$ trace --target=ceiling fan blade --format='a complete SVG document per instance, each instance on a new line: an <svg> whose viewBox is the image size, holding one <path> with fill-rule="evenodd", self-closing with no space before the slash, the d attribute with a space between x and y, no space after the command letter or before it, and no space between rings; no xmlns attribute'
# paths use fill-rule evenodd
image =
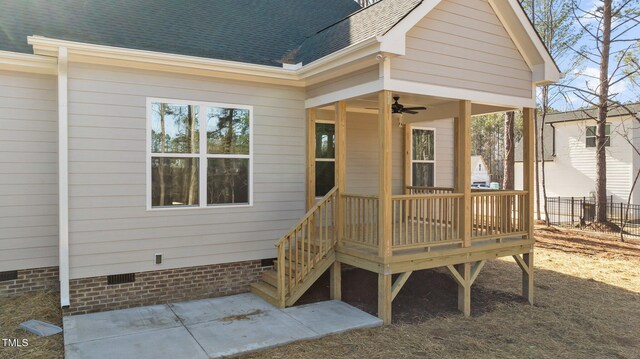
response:
<svg viewBox="0 0 640 359"><path fill-rule="evenodd" d="M422 106L420 107L406 107L403 109L408 110L413 110L411 111L418 110L427 110L427 108Z"/></svg>
<svg viewBox="0 0 640 359"><path fill-rule="evenodd" d="M404 109L403 113L416 114L418 114L418 112L416 111Z"/></svg>

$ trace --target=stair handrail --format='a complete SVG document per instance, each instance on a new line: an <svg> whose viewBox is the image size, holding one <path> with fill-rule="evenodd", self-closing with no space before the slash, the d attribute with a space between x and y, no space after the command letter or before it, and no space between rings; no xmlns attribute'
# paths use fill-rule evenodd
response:
<svg viewBox="0 0 640 359"><path fill-rule="evenodd" d="M285 276L285 245L291 241L291 236L301 229L302 226L315 215L319 208L326 204L329 200L334 197L338 199L334 203L336 206L339 199L338 194L338 187L335 186L311 208L305 214L280 240L275 243L277 250L278 261L277 264L277 282L278 300L283 308L286 299ZM334 237L330 247L332 248L337 239L334 231ZM328 253L329 246L324 250ZM335 209L331 209L334 213ZM327 253L319 253L323 255Z"/></svg>

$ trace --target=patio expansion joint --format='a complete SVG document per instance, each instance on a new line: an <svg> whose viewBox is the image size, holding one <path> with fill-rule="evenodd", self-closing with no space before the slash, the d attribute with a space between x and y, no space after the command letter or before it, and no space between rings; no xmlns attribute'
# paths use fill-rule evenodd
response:
<svg viewBox="0 0 640 359"><path fill-rule="evenodd" d="M184 322L182 318L175 312L171 305L167 305L167 306L175 316L192 338L198 345L203 352L208 357L209 355L205 349L201 344L195 337L189 328Z"/></svg>

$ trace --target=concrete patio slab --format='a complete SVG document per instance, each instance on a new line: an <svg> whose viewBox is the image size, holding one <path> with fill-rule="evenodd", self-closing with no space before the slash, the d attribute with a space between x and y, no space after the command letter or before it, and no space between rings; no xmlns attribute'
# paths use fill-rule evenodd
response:
<svg viewBox="0 0 640 359"><path fill-rule="evenodd" d="M133 334L154 330L178 327L182 326L179 320L167 305L150 306L83 315L64 317L63 322L65 344L70 344Z"/></svg>
<svg viewBox="0 0 640 359"><path fill-rule="evenodd" d="M279 310L273 310L247 315L238 319L218 320L187 327L194 337L202 346L210 357L214 358L239 354L284 344L303 339L316 338L318 334Z"/></svg>
<svg viewBox="0 0 640 359"><path fill-rule="evenodd" d="M320 302L282 310L274 307L253 294L241 294L227 297L90 314L64 317L65 355L66 359L121 358L213 358L241 354L304 339L311 339L352 329L383 325L379 319L339 301Z"/></svg>
<svg viewBox="0 0 640 359"><path fill-rule="evenodd" d="M341 301L332 300L323 302L316 303L295 307L286 308L282 311L300 322L320 335L334 334L354 329L380 326L383 324L382 320L358 309Z"/></svg>
<svg viewBox="0 0 640 359"><path fill-rule="evenodd" d="M231 296L171 304L170 307L185 325L192 325L221 319L228 317L250 313L257 310L262 311L278 310L262 299L250 293Z"/></svg>
<svg viewBox="0 0 640 359"><path fill-rule="evenodd" d="M174 358L205 359L210 358L184 327L169 328L109 338L65 345L65 359L122 359L126 358L147 359Z"/></svg>

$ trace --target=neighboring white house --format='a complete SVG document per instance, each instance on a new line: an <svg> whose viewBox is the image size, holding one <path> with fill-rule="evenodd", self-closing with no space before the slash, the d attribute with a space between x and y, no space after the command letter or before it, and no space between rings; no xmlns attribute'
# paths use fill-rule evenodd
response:
<svg viewBox="0 0 640 359"><path fill-rule="evenodd" d="M545 139L545 172L547 197L591 197L595 192L596 165L595 156L595 110L579 110L547 115L544 133ZM630 141L640 150L640 128L637 120L632 117L626 109L617 108L610 111L607 121L608 142L606 148L607 174L607 196L612 196L614 202L626 202L636 174L640 168L640 157L628 141ZM521 167L522 154L519 142L516 147L516 188L522 188ZM640 205L640 185L633 190L632 203ZM627 105L628 109L637 114L640 109L640 104Z"/></svg>
<svg viewBox="0 0 640 359"><path fill-rule="evenodd" d="M323 221L301 221L318 196L338 192L346 202L346 193L380 196L384 225L373 229L391 229L391 197L413 186L457 187L461 195L442 194L437 200L472 218L469 168L471 116L523 108L532 121L536 86L557 82L560 73L517 0L384 0L363 9L352 0L189 1L15 0L0 3L0 295L40 288L43 278L58 283L65 315L243 292L269 270L277 253L275 244L297 224ZM491 248L511 246L499 255L523 254L532 266L532 229L523 210L513 229L520 244L492 244ZM495 256L471 246L471 230L456 230L460 238L447 238L462 251L452 257L451 267ZM385 322L390 318L391 274L387 265L371 264L383 281ZM365 259L392 255L390 234L378 242L387 249ZM473 281L467 277L461 291L468 291ZM440 225L454 222L452 211ZM477 240L495 239L493 232ZM519 193L519 204L530 194ZM420 249L423 256L438 252ZM478 225L480 235L490 227ZM470 221L454 221L470 226Z"/></svg>
<svg viewBox="0 0 640 359"><path fill-rule="evenodd" d="M491 181L490 173L488 172L488 168L482 156L478 155L475 156L471 156L471 179L472 185L489 185Z"/></svg>

